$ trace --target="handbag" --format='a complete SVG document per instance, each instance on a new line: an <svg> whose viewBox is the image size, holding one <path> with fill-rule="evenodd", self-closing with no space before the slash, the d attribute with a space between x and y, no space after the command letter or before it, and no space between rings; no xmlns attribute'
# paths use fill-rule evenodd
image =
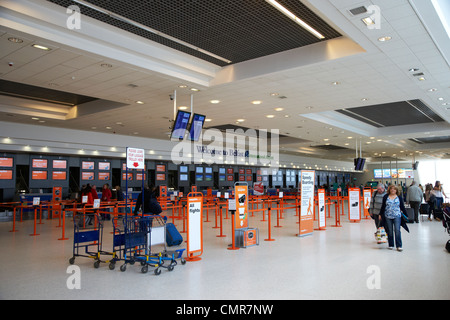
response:
<svg viewBox="0 0 450 320"><path fill-rule="evenodd" d="M384 227L380 227L377 229L376 236L376 240L378 244L385 243L387 242L387 236Z"/></svg>

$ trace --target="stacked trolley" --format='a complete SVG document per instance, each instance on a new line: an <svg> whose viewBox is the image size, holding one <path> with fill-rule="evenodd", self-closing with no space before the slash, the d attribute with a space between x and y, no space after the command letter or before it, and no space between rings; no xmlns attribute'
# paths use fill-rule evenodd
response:
<svg viewBox="0 0 450 320"><path fill-rule="evenodd" d="M114 258L110 263L110 270L114 269L116 261L123 261L124 263L120 268L121 271L125 271L128 264L134 265L137 261L141 264L141 273L148 273L148 266L155 267L154 273L158 276L161 272L160 267L166 268L171 272L177 263L176 260L180 258L183 265L186 261L181 258L183 249L170 252L165 249L165 220L159 216L149 216L137 216L121 218L113 218L113 225L114 229L113 238L113 244ZM152 252L152 245L164 245L164 250L157 252ZM165 261L171 261L168 266Z"/></svg>
<svg viewBox="0 0 450 320"><path fill-rule="evenodd" d="M95 260L94 265L95 269L99 267L101 263L107 263L115 260L115 253L103 251L102 247L103 243L103 224L100 219L99 215L93 212L91 213L79 212L74 214L73 218L74 224L73 256L69 260L69 264L74 264L76 257L87 257ZM112 260L106 260L102 259L102 255L112 256Z"/></svg>

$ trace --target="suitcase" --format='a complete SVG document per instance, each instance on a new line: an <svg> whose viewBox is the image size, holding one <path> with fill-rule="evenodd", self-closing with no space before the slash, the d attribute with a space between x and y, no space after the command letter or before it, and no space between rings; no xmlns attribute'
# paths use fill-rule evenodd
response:
<svg viewBox="0 0 450 320"><path fill-rule="evenodd" d="M166 244L169 246L175 246L180 245L183 241L183 239L181 235L177 229L176 229L175 225L171 223L167 223L166 226Z"/></svg>
<svg viewBox="0 0 450 320"><path fill-rule="evenodd" d="M420 206L419 213L422 214L427 215L429 211L429 204L427 203L422 203Z"/></svg>
<svg viewBox="0 0 450 320"><path fill-rule="evenodd" d="M406 209L408 216L408 221L406 222L410 223L414 223L414 209L412 208L406 208Z"/></svg>

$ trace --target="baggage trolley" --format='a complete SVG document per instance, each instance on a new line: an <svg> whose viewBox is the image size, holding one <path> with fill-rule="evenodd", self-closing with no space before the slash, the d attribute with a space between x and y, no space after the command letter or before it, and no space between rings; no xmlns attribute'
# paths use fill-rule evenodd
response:
<svg viewBox="0 0 450 320"><path fill-rule="evenodd" d="M167 219L166 217L162 218L160 215L151 216L151 228L148 237L148 246L150 253L150 257L158 261L159 266L155 270L155 274L160 274L161 271L160 268L166 268L171 272L177 264L177 259L181 259L180 260L183 265L187 262L182 256L185 249L179 249L175 250L167 251L166 244L166 223ZM157 246L160 250L155 249ZM164 263L169 261L169 264Z"/></svg>
<svg viewBox="0 0 450 320"><path fill-rule="evenodd" d="M126 271L127 265L128 264L134 265L136 262L140 262L142 267L141 272L146 273L149 265L155 267L159 266L158 260L150 257L147 243L147 239L150 228L151 219L147 217L135 216L124 218L112 218L114 230L113 235L113 251L115 254L115 258L110 263L110 269L114 270L116 261L122 261L125 263L119 267L122 272Z"/></svg>
<svg viewBox="0 0 450 320"><path fill-rule="evenodd" d="M115 254L110 252L102 251L103 233L103 224L99 218L99 215L95 213L76 213L73 215L74 227L73 256L69 260L69 264L74 264L76 257L87 257L95 260L94 265L95 269L99 267L100 263L107 263L115 259ZM104 255L112 256L112 260L104 260L100 257ZM79 251L84 247L84 253Z"/></svg>

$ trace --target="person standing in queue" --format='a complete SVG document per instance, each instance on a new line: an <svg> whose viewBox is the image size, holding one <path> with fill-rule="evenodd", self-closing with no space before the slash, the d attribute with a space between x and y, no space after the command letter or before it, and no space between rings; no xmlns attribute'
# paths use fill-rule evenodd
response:
<svg viewBox="0 0 450 320"><path fill-rule="evenodd" d="M382 206L380 210L380 214L382 218L383 223L387 233L389 249L392 250L394 247L394 238L395 240L395 245L398 251L402 251L402 243L401 234L400 230L402 221L402 213L407 217L407 212L402 198L399 191L398 187L394 185L390 185L388 188L387 193L383 198Z"/></svg>
<svg viewBox="0 0 450 320"><path fill-rule="evenodd" d="M415 181L413 181L407 191L406 202L407 203L409 203L411 207L414 211L414 221L419 224L419 209L421 204L423 200L423 193L421 189L417 186Z"/></svg>

